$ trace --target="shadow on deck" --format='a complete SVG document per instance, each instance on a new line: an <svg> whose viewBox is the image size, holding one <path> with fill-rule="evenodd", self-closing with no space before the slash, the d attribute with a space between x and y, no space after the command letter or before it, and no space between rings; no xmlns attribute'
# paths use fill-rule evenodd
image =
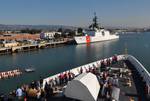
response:
<svg viewBox="0 0 150 101"><path fill-rule="evenodd" d="M148 101L147 97L145 93L145 88L144 87L145 81L144 83L140 75L134 67L135 66L131 64L130 61L125 61L125 62L130 70L132 71L132 75L133 81L135 84L136 89L138 98L138 101ZM130 94L129 93L129 95L130 95Z"/></svg>

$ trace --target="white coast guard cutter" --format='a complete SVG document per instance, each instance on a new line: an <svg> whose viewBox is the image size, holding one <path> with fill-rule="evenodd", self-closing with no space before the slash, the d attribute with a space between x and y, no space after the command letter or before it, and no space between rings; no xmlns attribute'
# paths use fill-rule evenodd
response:
<svg viewBox="0 0 150 101"><path fill-rule="evenodd" d="M103 29L105 28L100 28L97 22L97 17L95 13L95 16L93 20L93 23L89 26L90 30L86 31L86 32L85 36L75 36L74 38L77 44L89 43L94 42L105 41L110 40L117 39L120 37L116 34L118 33L111 33L107 30Z"/></svg>

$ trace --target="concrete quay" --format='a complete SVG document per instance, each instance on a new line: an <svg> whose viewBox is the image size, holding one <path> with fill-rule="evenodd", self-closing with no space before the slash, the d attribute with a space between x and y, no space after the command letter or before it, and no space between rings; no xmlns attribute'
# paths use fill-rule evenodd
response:
<svg viewBox="0 0 150 101"><path fill-rule="evenodd" d="M0 54L6 54L15 53L23 51L29 51L33 50L46 48L50 47L54 47L64 45L68 42L66 41L59 41L57 42L49 42L45 43L33 44L29 44L20 46L12 47L6 47L0 48Z"/></svg>

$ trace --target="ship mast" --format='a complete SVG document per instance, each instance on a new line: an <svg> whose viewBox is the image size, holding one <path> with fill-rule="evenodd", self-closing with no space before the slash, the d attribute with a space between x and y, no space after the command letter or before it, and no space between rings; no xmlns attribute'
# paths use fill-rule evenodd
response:
<svg viewBox="0 0 150 101"><path fill-rule="evenodd" d="M98 19L96 15L96 12L94 12L94 15L93 22L89 27L90 29L95 30L100 28L97 22L97 18Z"/></svg>

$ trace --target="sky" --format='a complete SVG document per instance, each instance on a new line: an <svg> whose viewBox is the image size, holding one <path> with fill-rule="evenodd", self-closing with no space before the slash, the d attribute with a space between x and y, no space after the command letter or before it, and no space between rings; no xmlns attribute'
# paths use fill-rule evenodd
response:
<svg viewBox="0 0 150 101"><path fill-rule="evenodd" d="M0 24L7 24L38 25L64 25L75 26L79 26L83 27L84 26L88 26L92 21L93 16L95 11L97 15L99 23L103 26L109 26L116 27L114 26L135 27L150 27L150 0L0 0Z"/></svg>

